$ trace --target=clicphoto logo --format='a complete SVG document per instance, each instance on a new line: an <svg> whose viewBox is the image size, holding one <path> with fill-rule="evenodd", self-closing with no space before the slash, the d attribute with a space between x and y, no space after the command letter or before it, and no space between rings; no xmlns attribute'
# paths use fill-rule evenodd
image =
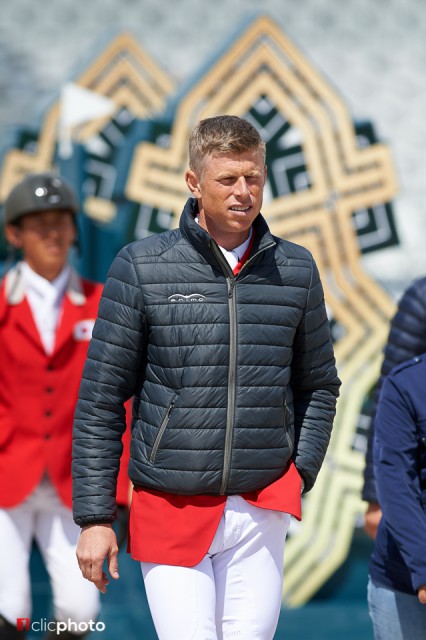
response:
<svg viewBox="0 0 426 640"><path fill-rule="evenodd" d="M49 621L44 618L37 621L31 622L29 618L24 617L22 618L17 618L16 625L18 631L28 631L41 632L52 631L59 635L65 631L81 634L91 631L104 631L106 627L105 622L89 620L88 622L75 622L70 619L66 621Z"/></svg>

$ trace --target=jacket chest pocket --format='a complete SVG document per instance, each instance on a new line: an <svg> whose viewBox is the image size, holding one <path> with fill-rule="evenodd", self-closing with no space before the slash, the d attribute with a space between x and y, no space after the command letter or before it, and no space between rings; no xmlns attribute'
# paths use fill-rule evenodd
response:
<svg viewBox="0 0 426 640"><path fill-rule="evenodd" d="M156 459L157 455L162 439L170 420L170 418L174 408L176 398L173 398L169 404L165 414L161 423L152 448L151 454L149 459L150 463L154 464Z"/></svg>

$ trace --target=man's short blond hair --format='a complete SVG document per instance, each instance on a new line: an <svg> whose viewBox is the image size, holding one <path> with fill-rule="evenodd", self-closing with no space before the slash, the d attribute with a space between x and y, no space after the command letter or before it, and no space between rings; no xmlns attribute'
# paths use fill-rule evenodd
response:
<svg viewBox="0 0 426 640"><path fill-rule="evenodd" d="M229 115L222 115L203 119L196 124L189 138L189 165L191 170L199 174L203 172L204 162L208 155L214 154L241 153L257 149L261 152L264 163L266 155L266 146L257 129L248 121L237 116Z"/></svg>

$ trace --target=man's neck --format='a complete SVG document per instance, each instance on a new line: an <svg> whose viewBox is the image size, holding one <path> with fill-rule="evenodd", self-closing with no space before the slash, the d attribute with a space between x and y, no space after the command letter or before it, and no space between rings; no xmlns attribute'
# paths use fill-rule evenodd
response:
<svg viewBox="0 0 426 640"><path fill-rule="evenodd" d="M242 245L251 236L252 226L247 230L237 233L224 233L218 234L216 230L213 230L208 227L203 219L197 214L195 217L196 222L206 231L219 246L228 251L230 251Z"/></svg>

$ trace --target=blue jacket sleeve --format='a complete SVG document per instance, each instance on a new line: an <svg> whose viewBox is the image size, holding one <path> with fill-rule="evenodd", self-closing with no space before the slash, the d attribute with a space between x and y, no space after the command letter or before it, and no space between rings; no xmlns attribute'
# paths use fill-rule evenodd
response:
<svg viewBox="0 0 426 640"><path fill-rule="evenodd" d="M391 322L388 339L384 351L384 357L379 378L373 396L371 410L371 420L369 428L362 498L369 502L378 502L374 472L373 445L377 404L381 388L386 377L394 366L426 351L426 277L417 280L406 290L400 301L396 312Z"/></svg>
<svg viewBox="0 0 426 640"><path fill-rule="evenodd" d="M375 469L379 501L381 505L386 526L394 539L410 573L413 587L416 591L421 586L426 585L426 515L422 507L419 476L417 463L418 455L418 441L415 411L408 392L390 376L384 381L377 411L374 444Z"/></svg>

